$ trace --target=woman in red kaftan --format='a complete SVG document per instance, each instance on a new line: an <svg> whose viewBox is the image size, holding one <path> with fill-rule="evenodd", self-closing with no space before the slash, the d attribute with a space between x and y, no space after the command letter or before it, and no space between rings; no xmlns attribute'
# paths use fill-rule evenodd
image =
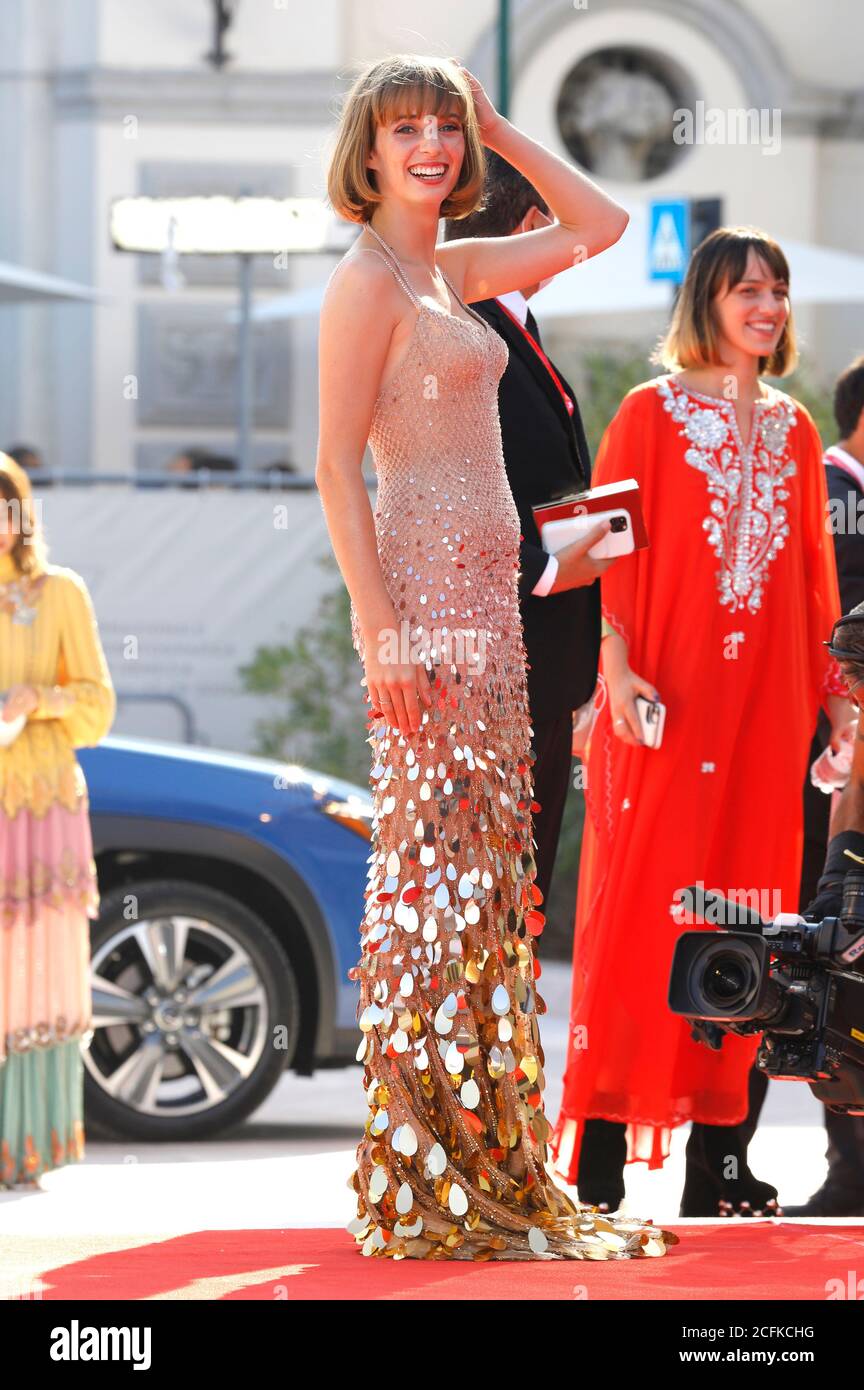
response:
<svg viewBox="0 0 864 1390"><path fill-rule="evenodd" d="M592 485L638 479L650 546L613 564L603 578L603 667L609 695L592 732L586 772L586 806L575 933L571 1023L562 1108L551 1145L558 1172L576 1182L583 1120L590 1117L626 1123L626 1161L662 1166L674 1127L689 1121L728 1127L744 1121L757 1039L726 1035L719 1052L691 1039L690 1026L666 1006L671 960L678 934L701 924L672 915L678 891L697 881L724 893L759 890L758 906L769 914L796 910L803 837L801 787L818 708L827 701L834 731L849 717L839 673L823 645L840 610L834 556L824 523L826 496L820 439L810 414L787 394L758 381L767 360L776 375L795 365L785 260L777 244L753 231L722 228L696 250L671 329L678 364L690 368L645 382L628 393L600 444ZM667 709L662 747L641 746L633 696L659 694ZM724 307L712 320L703 364L692 346L694 315L706 281ZM738 400L724 398L722 383L737 380Z"/></svg>

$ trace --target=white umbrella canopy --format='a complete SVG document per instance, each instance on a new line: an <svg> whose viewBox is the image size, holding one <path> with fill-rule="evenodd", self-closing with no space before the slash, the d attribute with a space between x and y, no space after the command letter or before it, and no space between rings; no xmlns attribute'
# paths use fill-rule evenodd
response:
<svg viewBox="0 0 864 1390"><path fill-rule="evenodd" d="M48 300L98 301L104 298L98 289L10 263L0 262L0 305L33 302L42 302Z"/></svg>
<svg viewBox="0 0 864 1390"><path fill-rule="evenodd" d="M672 303L671 282L648 279L648 208L642 204L629 207L630 222L619 242L600 255L559 274L532 298L532 311L541 319L609 314L667 311ZM781 237L781 243L790 265L792 303L805 304L864 302L864 257ZM302 288L255 305L252 316L259 321L316 315L320 310L324 284Z"/></svg>
<svg viewBox="0 0 864 1390"><path fill-rule="evenodd" d="M629 208L630 222L619 242L600 255L560 274L532 298L532 312L542 319L621 312L625 313L669 309L672 297L672 287L669 281L653 281L648 278L648 208L643 204ZM864 301L864 257L781 237L780 242L789 263L791 282L791 298L794 304L840 303Z"/></svg>

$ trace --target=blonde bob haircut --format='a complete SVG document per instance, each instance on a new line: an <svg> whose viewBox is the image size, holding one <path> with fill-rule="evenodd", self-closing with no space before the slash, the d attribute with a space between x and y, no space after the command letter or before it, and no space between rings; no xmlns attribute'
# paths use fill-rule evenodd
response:
<svg viewBox="0 0 864 1390"><path fill-rule="evenodd" d="M368 222L382 196L375 187L376 173L367 167L379 126L389 124L404 114L439 116L455 108L462 122L465 148L458 181L451 194L441 204L440 217L462 219L480 207L485 173L485 158L470 85L454 61L412 54L397 54L370 64L357 76L345 100L327 178L328 197L336 213L348 221Z"/></svg>
<svg viewBox="0 0 864 1390"><path fill-rule="evenodd" d="M740 226L719 228L704 239L694 251L667 331L651 360L672 371L710 365L721 365L719 342L720 333L714 306L715 296L729 291L744 278L751 248L775 279L790 283L788 262L778 243L759 228ZM791 309L774 353L767 357L759 357L759 371L778 378L788 375L797 364L798 356L793 318Z"/></svg>

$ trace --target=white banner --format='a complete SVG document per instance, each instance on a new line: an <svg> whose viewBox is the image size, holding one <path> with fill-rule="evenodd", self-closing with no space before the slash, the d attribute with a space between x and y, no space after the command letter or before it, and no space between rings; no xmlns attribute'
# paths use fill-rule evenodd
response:
<svg viewBox="0 0 864 1390"><path fill-rule="evenodd" d="M320 596L342 583L338 571L325 569L318 561L331 550L318 491L242 491L234 489L145 489L96 484L92 486L53 486L39 493L50 562L71 567L84 577L93 599L106 656L118 694L118 713L112 733L186 741L183 714L166 702L125 702L122 697L160 694L179 697L192 710L198 742L236 751L254 751L254 721L261 716L281 713L277 698L244 694L237 668L251 661L258 646L288 643L299 628L314 621Z"/></svg>

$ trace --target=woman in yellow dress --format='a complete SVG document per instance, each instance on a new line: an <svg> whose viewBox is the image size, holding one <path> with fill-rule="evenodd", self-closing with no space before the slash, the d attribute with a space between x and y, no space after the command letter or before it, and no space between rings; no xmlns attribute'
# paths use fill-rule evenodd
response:
<svg viewBox="0 0 864 1390"><path fill-rule="evenodd" d="M42 1173L83 1157L83 1068L80 1048L90 1037L89 918L97 916L99 902L85 779L74 749L99 743L112 724L117 703L86 584L74 570L49 563L27 474L5 454L0 454L0 1187L38 1183Z"/></svg>

